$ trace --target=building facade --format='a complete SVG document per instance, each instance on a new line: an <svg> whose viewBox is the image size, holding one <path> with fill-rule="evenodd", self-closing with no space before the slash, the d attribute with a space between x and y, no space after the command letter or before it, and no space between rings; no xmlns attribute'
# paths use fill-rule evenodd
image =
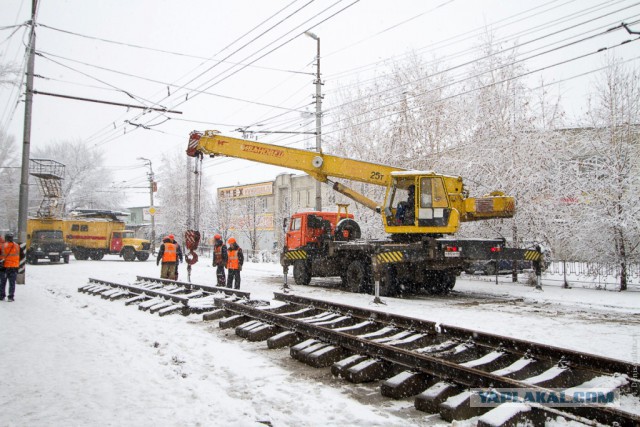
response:
<svg viewBox="0 0 640 427"><path fill-rule="evenodd" d="M270 251L280 251L284 243L284 222L293 212L313 211L315 204L315 180L307 174L293 174L285 173L277 176L275 180L250 184L218 188L217 193L219 209L223 212L222 217L229 216L226 220L229 233L236 239L243 250ZM323 206L335 206L335 196L329 186L321 185Z"/></svg>

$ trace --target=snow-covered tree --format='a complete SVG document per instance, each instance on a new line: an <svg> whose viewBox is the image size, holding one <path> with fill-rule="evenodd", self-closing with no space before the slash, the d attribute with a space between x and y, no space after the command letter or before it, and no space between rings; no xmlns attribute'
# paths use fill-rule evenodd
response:
<svg viewBox="0 0 640 427"><path fill-rule="evenodd" d="M581 155L576 185L580 190L580 208L578 219L582 228L590 231L581 235L581 248L583 255L599 261L614 262L620 266L620 289L626 290L628 275L627 269L630 262L640 260L640 209L637 202L637 196L640 191L640 75L637 69L629 69L612 57L606 70L596 83L596 94L587 115L592 129L580 140Z"/></svg>
<svg viewBox="0 0 640 427"><path fill-rule="evenodd" d="M0 86L17 86L18 84L17 76L20 76L20 71L16 65L11 63L7 64L0 63Z"/></svg>
<svg viewBox="0 0 640 427"><path fill-rule="evenodd" d="M183 151L163 155L160 167L156 176L158 184L157 198L162 209L162 223L160 227L162 235L174 234L181 244L186 230L190 228L198 229L198 231L211 230L211 217L208 212L203 216L203 209L209 209L213 204L206 174L202 178L201 183L196 183L194 178L195 166L183 152ZM191 201L187 198L189 185L191 185ZM195 209L199 202L200 211L196 214ZM195 225L195 215L201 220ZM199 191L199 201L197 196Z"/></svg>

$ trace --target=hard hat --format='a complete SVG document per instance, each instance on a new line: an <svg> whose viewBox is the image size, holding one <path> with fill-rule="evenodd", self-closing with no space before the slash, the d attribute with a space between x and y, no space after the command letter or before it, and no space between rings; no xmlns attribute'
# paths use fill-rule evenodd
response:
<svg viewBox="0 0 640 427"><path fill-rule="evenodd" d="M13 233L10 232L5 234L5 240L8 241L13 241L14 236Z"/></svg>
<svg viewBox="0 0 640 427"><path fill-rule="evenodd" d="M217 240L220 240L221 239L221 235L219 234L215 234L214 238Z"/></svg>
<svg viewBox="0 0 640 427"><path fill-rule="evenodd" d="M236 242L235 238L232 237L228 239L228 243L231 244L237 243Z"/></svg>
<svg viewBox="0 0 640 427"><path fill-rule="evenodd" d="M175 238L176 237L172 234L171 234L167 236L169 237L167 238L174 240Z"/></svg>

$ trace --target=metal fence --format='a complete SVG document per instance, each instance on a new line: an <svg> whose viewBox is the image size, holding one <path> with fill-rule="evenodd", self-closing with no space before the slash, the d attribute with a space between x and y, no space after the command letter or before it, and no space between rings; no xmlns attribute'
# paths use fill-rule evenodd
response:
<svg viewBox="0 0 640 427"><path fill-rule="evenodd" d="M588 262L566 261L551 261L543 275L545 280L554 280L564 282L570 285L573 283L589 284L597 287L619 289L621 268L619 264L611 263ZM640 286L640 263L631 263L627 265L627 285Z"/></svg>

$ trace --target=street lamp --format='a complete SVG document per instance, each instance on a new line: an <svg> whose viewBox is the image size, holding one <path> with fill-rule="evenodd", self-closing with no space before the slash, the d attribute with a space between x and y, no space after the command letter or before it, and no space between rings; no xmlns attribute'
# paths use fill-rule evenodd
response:
<svg viewBox="0 0 640 427"><path fill-rule="evenodd" d="M315 101L316 107L316 151L320 154L322 154L321 143L321 119L322 113L321 109L322 105L322 101L321 86L322 84L320 76L320 38L315 34L307 30L304 34L317 41L316 72L316 79L314 83L316 87ZM321 182L317 181L316 180L316 194L315 207L316 211L322 211Z"/></svg>
<svg viewBox="0 0 640 427"><path fill-rule="evenodd" d="M150 186L150 206L149 210L151 217L151 249L152 253L155 253L155 212L153 195L155 188L154 175L151 160L143 157L139 157L136 159L140 160L145 161L149 168L149 174L148 174Z"/></svg>

